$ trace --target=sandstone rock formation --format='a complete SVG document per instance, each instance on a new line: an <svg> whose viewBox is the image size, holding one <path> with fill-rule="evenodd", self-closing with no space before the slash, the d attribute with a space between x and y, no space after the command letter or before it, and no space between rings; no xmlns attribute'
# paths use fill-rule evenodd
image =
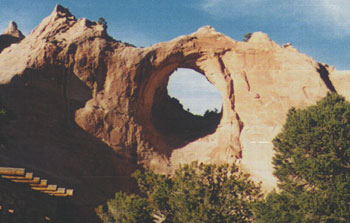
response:
<svg viewBox="0 0 350 223"><path fill-rule="evenodd" d="M334 68L331 72L330 79L338 93L344 96L348 100L350 100L350 87L349 89L350 83L350 71L342 71L334 70Z"/></svg>
<svg viewBox="0 0 350 223"><path fill-rule="evenodd" d="M24 39L25 37L20 30L19 31L17 25L14 21L10 21L8 27L3 33L3 35L10 35L16 37L20 39Z"/></svg>
<svg viewBox="0 0 350 223"><path fill-rule="evenodd" d="M8 29L5 30L1 36L0 34L0 53L5 48L11 45L11 44L20 42L23 38L24 40L24 36L20 30L18 30L17 25L14 21L10 21L8 28Z"/></svg>
<svg viewBox="0 0 350 223"><path fill-rule="evenodd" d="M30 168L57 179L61 184L76 189L76 204L96 206L122 187L128 188L130 174L139 164L162 173L171 173L179 164L197 160L208 163L237 162L258 181L262 181L265 189L272 189L277 183L272 174L271 160L273 153L271 141L281 129L288 109L293 106L300 108L313 104L329 91L339 91L349 97L350 93L344 83L349 80L348 75L339 73L332 67L322 64L299 52L291 45L281 47L262 32L254 33L248 42L235 41L207 26L187 36L181 36L171 41L157 44L146 48L137 48L110 38L103 26L86 19L76 19L67 9L58 5L48 17L22 41L3 50L0 55L0 102L14 113L12 120L3 127L9 139L5 147L0 149L0 163ZM210 120L195 116L183 110L179 104L168 96L167 85L170 75L178 68L190 68L204 75L221 93L223 104L222 116Z"/></svg>

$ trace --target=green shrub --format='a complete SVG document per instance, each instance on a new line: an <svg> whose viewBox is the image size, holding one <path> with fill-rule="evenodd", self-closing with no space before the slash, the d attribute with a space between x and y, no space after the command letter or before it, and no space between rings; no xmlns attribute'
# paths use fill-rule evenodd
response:
<svg viewBox="0 0 350 223"><path fill-rule="evenodd" d="M97 214L103 222L127 223L152 223L153 221L150 208L148 207L147 200L136 195L128 195L122 192L115 193L115 198L107 202L107 213L103 208L103 206L99 206L96 210Z"/></svg>
<svg viewBox="0 0 350 223"><path fill-rule="evenodd" d="M255 184L249 180L248 175L241 173L235 165L224 165L220 166L199 164L195 162L178 169L172 177L168 177L156 174L149 170L142 172L137 170L134 175L137 181L140 191L144 197L143 209L138 210L125 208L129 203L128 199L137 195L125 195L120 199L120 193L117 193L116 199L107 202L108 211L103 211L102 207L99 208L98 213L101 220L108 223L108 218L115 219L119 219L115 222L122 222L123 216L118 213L125 211L127 216L136 214L147 213L141 216L148 216L148 210L151 210L151 217L159 222L176 223L200 223L205 222L230 223L235 222L239 223L254 222L251 204L260 199L262 195L260 190L260 186Z"/></svg>
<svg viewBox="0 0 350 223"><path fill-rule="evenodd" d="M107 28L107 24L106 20L102 17L100 17L97 22L97 23L101 25L106 29Z"/></svg>
<svg viewBox="0 0 350 223"><path fill-rule="evenodd" d="M269 195L266 200L256 206L256 215L258 222L346 222L350 222L350 103L340 96L332 92L316 104L305 109L290 109L282 132L274 140L275 155L273 159L273 163L275 167L275 175L279 180L279 188L283 191L279 194L275 193ZM271 217L277 220L272 221Z"/></svg>
<svg viewBox="0 0 350 223"><path fill-rule="evenodd" d="M246 33L244 36L243 41L245 42L249 42L247 41L251 38L252 34L253 33L248 32L250 33Z"/></svg>

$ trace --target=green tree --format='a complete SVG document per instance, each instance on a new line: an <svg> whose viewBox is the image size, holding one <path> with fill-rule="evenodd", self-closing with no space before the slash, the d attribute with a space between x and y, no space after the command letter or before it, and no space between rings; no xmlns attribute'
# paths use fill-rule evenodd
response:
<svg viewBox="0 0 350 223"><path fill-rule="evenodd" d="M106 29L107 28L107 24L106 20L102 17L100 17L97 22L97 23L101 25Z"/></svg>
<svg viewBox="0 0 350 223"><path fill-rule="evenodd" d="M103 222L110 223L110 222L117 223L152 223L153 219L151 215L151 209L148 207L147 200L136 195L132 194L133 195L128 195L122 192L115 193L115 198L107 202L107 207L100 206L96 208L96 212L99 217ZM104 210L105 207L108 210Z"/></svg>
<svg viewBox="0 0 350 223"><path fill-rule="evenodd" d="M246 42L251 38L252 34L253 33L248 32L250 33L246 33L243 38L243 41Z"/></svg>
<svg viewBox="0 0 350 223"><path fill-rule="evenodd" d="M210 117L215 117L220 116L222 112L219 112L217 108L214 108L214 110L211 110L207 109L204 114L203 117L209 118Z"/></svg>
<svg viewBox="0 0 350 223"><path fill-rule="evenodd" d="M249 180L249 176L239 171L237 166L231 165L224 165L220 166L212 165L207 165L192 163L191 165L187 165L175 172L173 180L172 192L170 198L170 206L174 213L174 222L183 223L194 222L198 223L207 222L235 223L253 222L253 217L251 209L251 203L257 201L261 196L260 187L255 185L252 181Z"/></svg>
<svg viewBox="0 0 350 223"><path fill-rule="evenodd" d="M172 177L168 177L156 174L149 170L135 172L134 177L136 178L140 191L147 201L147 207L151 209L153 219L158 222L175 223L205 223L209 222L222 223L230 223L235 222L239 223L254 222L251 204L260 199L262 195L260 190L260 186L255 184L250 180L248 175L241 173L235 165L222 165L220 166L199 164L195 162L178 169ZM125 197L117 202L114 200L107 202L108 209L119 209L124 206L127 199ZM108 217L119 218L111 211L106 212L100 206L99 215L101 219L108 219L105 215L111 215ZM127 215L131 214L129 209Z"/></svg>
<svg viewBox="0 0 350 223"><path fill-rule="evenodd" d="M256 216L259 222L350 222L350 103L340 96L335 93L329 93L326 97L319 101L316 105L303 109L290 109L282 132L273 140L275 152L273 163L275 167L275 175L279 180L279 186L281 193L271 193L264 202L260 203L256 206ZM277 220L272 221L270 217L274 217Z"/></svg>

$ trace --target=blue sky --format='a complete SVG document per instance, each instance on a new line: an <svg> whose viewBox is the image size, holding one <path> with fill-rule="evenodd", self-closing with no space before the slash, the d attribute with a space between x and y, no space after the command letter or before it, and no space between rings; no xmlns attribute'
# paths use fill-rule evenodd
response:
<svg viewBox="0 0 350 223"><path fill-rule="evenodd" d="M213 26L216 30L225 34L236 40L241 40L243 35L248 32L263 31L279 44L290 42L298 49L319 61L334 65L338 70L350 69L350 0L344 0L174 0L79 0L0 0L0 31L5 30L10 20L14 20L25 35L38 25L44 17L49 15L57 3L69 8L72 13L78 18L85 17L91 20L96 20L100 17L104 17L107 21L109 34L116 39L131 43L138 46L148 46L161 41L168 41L180 35L192 33L202 26L207 25Z"/></svg>
<svg viewBox="0 0 350 223"><path fill-rule="evenodd" d="M176 70L170 77L168 88L169 95L178 98L183 105L185 109L190 109L190 112L201 115L205 113L206 110L214 110L215 108L219 111L221 111L222 104L222 100L220 95L215 86L207 81L205 77L199 73L190 69L181 68Z"/></svg>

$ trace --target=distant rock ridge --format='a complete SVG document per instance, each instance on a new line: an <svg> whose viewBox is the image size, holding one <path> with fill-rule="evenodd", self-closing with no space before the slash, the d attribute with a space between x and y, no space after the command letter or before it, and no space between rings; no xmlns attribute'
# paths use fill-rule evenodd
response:
<svg viewBox="0 0 350 223"><path fill-rule="evenodd" d="M17 25L14 21L10 21L8 27L3 33L3 34L8 35L10 35L16 37L20 39L24 39L25 36L24 36L20 30L19 31Z"/></svg>
<svg viewBox="0 0 350 223"><path fill-rule="evenodd" d="M25 37L19 29L18 31L17 25L14 21L10 21L9 24L8 28L0 35L0 53L5 48L11 45L11 44L20 42L21 40L25 38Z"/></svg>
<svg viewBox="0 0 350 223"><path fill-rule="evenodd" d="M108 35L104 26L85 19L77 19L64 7L57 5L50 16L46 18L23 40L4 49L0 54L0 102L14 113L14 118L3 127L9 139L5 148L0 151L0 163L33 168L42 175L55 176L67 186L76 188L75 204L93 206L111 197L116 190L131 188L130 174L139 166L145 166L161 173L170 173L181 164L196 160L206 163L237 163L257 181L262 181L265 189L270 190L277 185L272 166L273 146L271 141L281 129L288 109L292 106L302 108L311 105L331 91L336 91L350 98L349 83L350 79L347 72L339 72L333 67L318 62L290 46L282 47L270 39L267 34L260 32L254 33L248 42L235 41L209 26L202 27L197 32L144 48L137 48L117 41ZM222 96L223 110L219 120L210 120L194 116L186 111L168 96L167 85L170 75L178 68L189 68L201 73L216 87Z"/></svg>

